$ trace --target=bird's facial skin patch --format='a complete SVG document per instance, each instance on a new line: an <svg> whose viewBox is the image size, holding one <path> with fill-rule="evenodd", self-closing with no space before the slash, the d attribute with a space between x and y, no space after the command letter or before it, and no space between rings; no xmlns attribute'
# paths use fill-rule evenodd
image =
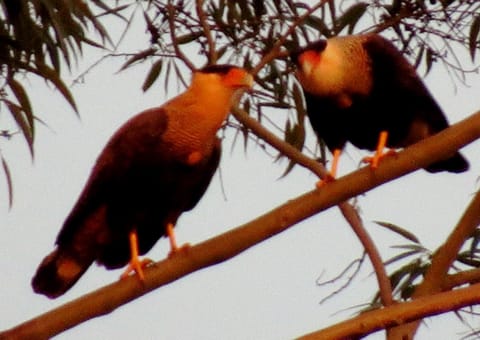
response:
<svg viewBox="0 0 480 340"><path fill-rule="evenodd" d="M337 96L344 93L343 77L340 58L337 54L335 49L328 46L321 52L314 50L308 50L302 53L298 59L300 67L297 72L297 77L305 90L318 95L330 95Z"/></svg>
<svg viewBox="0 0 480 340"><path fill-rule="evenodd" d="M303 52L299 57L298 60L302 68L303 74L304 72L306 76L309 76L313 71L317 65L320 61L321 57L320 54L313 50Z"/></svg>
<svg viewBox="0 0 480 340"><path fill-rule="evenodd" d="M241 68L232 68L232 69L228 71L224 78L224 82L227 86L232 87L238 87L251 88L253 85L253 77L248 72Z"/></svg>

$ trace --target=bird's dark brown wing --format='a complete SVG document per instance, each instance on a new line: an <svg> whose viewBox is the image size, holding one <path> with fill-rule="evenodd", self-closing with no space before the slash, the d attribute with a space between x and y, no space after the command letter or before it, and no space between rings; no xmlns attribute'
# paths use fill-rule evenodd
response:
<svg viewBox="0 0 480 340"><path fill-rule="evenodd" d="M57 238L57 244L68 243L89 216L103 206L110 204L116 197L125 196L127 200L134 200L136 197L127 197L133 186L125 184L130 180L138 180L139 173L137 169L153 164L158 167L168 162L169 154L160 141L167 125L167 119L162 109L158 108L145 111L129 120L114 134L97 159L86 184L77 202L65 222ZM155 159L150 159L153 152Z"/></svg>
<svg viewBox="0 0 480 340"><path fill-rule="evenodd" d="M96 260L108 268L115 268L123 266L128 262L130 255L128 233L135 228L138 235L140 254L147 253L160 237L165 236L165 226L169 223L175 224L179 215L183 212L193 208L206 190L218 165L221 150L219 142L214 148L213 153L192 167L184 162L185 155L176 155L170 146L173 141L165 141L162 136L168 124L166 116L154 110L149 110L127 122L112 138L98 159L88 183L77 204L64 225L58 238L58 244L72 242L73 239L85 239L82 234L96 234L97 239ZM94 210L105 207L104 220L95 225L96 231L85 230L93 223L85 223Z"/></svg>
<svg viewBox="0 0 480 340"><path fill-rule="evenodd" d="M124 246L127 241L128 228L133 228L134 219L131 208L135 206L137 192L132 191L136 184L142 184L137 178L142 176L140 168L152 161L157 165L168 163L168 151L163 149L161 137L168 125L163 109L152 109L135 116L114 134L96 161L86 185L74 207L64 223L56 242L57 248L43 260L32 280L32 285L35 291L53 298L62 294L72 286L95 260L99 260L108 244L119 240L123 242L119 246L121 250L120 254L112 254L115 265L120 266L128 262L128 245ZM147 156L150 151L157 151L152 160ZM143 164L138 168L136 162L143 160ZM119 206L114 204L117 202L124 202ZM126 253L127 261L122 257Z"/></svg>
<svg viewBox="0 0 480 340"><path fill-rule="evenodd" d="M412 66L403 56L391 42L378 35L371 35L364 41L364 47L371 59L372 71L372 75L375 80L373 92L376 102L384 108L381 114L387 117L401 129L405 124L409 125L413 119L419 119L425 121L431 129L432 133L438 132L448 127L448 122L443 112Z"/></svg>
<svg viewBox="0 0 480 340"><path fill-rule="evenodd" d="M372 76L375 81L370 101L367 109L374 114L375 121L379 122L377 128L389 131L389 145L393 147L403 147L441 131L449 126L446 116L414 69L392 43L379 35L369 35L364 42L364 47L371 59L372 71ZM462 172L467 170L469 166L467 161L459 152L449 158L433 164L425 169L431 172L445 171L456 172Z"/></svg>
<svg viewBox="0 0 480 340"><path fill-rule="evenodd" d="M169 185L163 185L164 189L162 193L152 198L153 205L151 210L159 212L165 211L164 216L159 216L159 220L163 221L161 226L155 218L145 219L144 224L139 226L137 229L139 241L139 248L141 255L150 250L158 239L165 234L164 226L168 223L175 223L179 215L183 212L193 209L205 193L218 166L221 153L221 145L218 139L210 155L195 165L177 164L171 167L165 169L169 173L163 172L161 177L168 178Z"/></svg>

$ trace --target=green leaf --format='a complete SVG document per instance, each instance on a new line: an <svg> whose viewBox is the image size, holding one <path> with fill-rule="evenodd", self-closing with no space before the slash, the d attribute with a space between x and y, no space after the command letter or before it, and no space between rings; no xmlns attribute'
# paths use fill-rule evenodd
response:
<svg viewBox="0 0 480 340"><path fill-rule="evenodd" d="M34 133L34 117L30 101L26 92L22 85L18 82L12 77L8 81L10 88L16 97L21 108L24 113L27 120L29 126L29 130L33 141Z"/></svg>
<svg viewBox="0 0 480 340"><path fill-rule="evenodd" d="M3 101L6 105L15 121L18 127L20 128L29 148L32 158L34 154L33 145L33 139L32 132L28 123L25 119L22 108L18 105L7 99L3 99Z"/></svg>
<svg viewBox="0 0 480 340"><path fill-rule="evenodd" d="M474 61L479 42L480 42L480 15L476 15L473 21L470 28L469 37L469 48L472 61Z"/></svg>
<svg viewBox="0 0 480 340"><path fill-rule="evenodd" d="M398 261L414 255L417 255L422 254L424 253L417 250L412 250L410 251L404 252L397 255L391 258L384 262L384 265L389 265Z"/></svg>
<svg viewBox="0 0 480 340"><path fill-rule="evenodd" d="M425 49L425 45L423 44L420 45L419 50L415 59L415 61L413 65L416 70L420 64L423 57L423 56Z"/></svg>
<svg viewBox="0 0 480 340"><path fill-rule="evenodd" d="M162 69L163 64L163 60L159 59L154 63L153 64L142 86L142 91L146 92L156 80L158 77Z"/></svg>
<svg viewBox="0 0 480 340"><path fill-rule="evenodd" d="M177 45L181 45L189 43L197 39L203 35L203 32L199 31L200 32L195 32L176 37L174 43Z"/></svg>
<svg viewBox="0 0 480 340"><path fill-rule="evenodd" d="M353 32L356 25L360 19L365 13L369 5L366 3L360 2L353 5L344 12L342 16L338 19L337 24L335 30L338 33L342 31L348 25L348 34L351 34Z"/></svg>
<svg viewBox="0 0 480 340"><path fill-rule="evenodd" d="M122 71L131 65L146 58L155 54L156 50L157 49L151 48L149 48L136 54L130 58L123 64L119 70L120 71Z"/></svg>
<svg viewBox="0 0 480 340"><path fill-rule="evenodd" d="M6 179L7 183L8 194L9 204L9 208L11 208L13 203L13 184L10 170L6 161L2 155L0 155L1 159L2 165Z"/></svg>
<svg viewBox="0 0 480 340"><path fill-rule="evenodd" d="M306 108L304 104L303 92L301 88L298 84L299 83L294 83L293 88L292 94L295 105L295 106L297 113L297 119L299 123L303 124L306 114Z"/></svg>
<svg viewBox="0 0 480 340"><path fill-rule="evenodd" d="M428 74L430 71L436 58L435 55L434 51L430 48L426 48L426 53L425 57L426 61L426 70L425 74Z"/></svg>
<svg viewBox="0 0 480 340"><path fill-rule="evenodd" d="M396 233L405 238L415 243L420 244L420 242L418 238L412 233L403 228L400 227L394 224L387 222L377 221L373 222Z"/></svg>
<svg viewBox="0 0 480 340"><path fill-rule="evenodd" d="M67 101L72 107L78 115L78 110L76 104L72 95L70 91L60 77L59 73L45 64L40 64L42 65L37 65L38 72L34 72L38 75L53 83Z"/></svg>
<svg viewBox="0 0 480 340"><path fill-rule="evenodd" d="M301 152L303 148L305 140L305 136L306 136L303 122L299 123L291 124L290 120L287 120L286 125L284 129L285 133L284 134L284 138L285 142L291 145ZM283 173L280 178L285 177L293 169L297 162L290 160L287 167ZM277 160L281 158L283 155L277 155Z"/></svg>
<svg viewBox="0 0 480 340"><path fill-rule="evenodd" d="M305 20L305 25L306 25L315 29L319 32L324 36L328 38L332 36L332 34L327 24L325 24L324 20L323 20L317 16L313 15L309 15Z"/></svg>

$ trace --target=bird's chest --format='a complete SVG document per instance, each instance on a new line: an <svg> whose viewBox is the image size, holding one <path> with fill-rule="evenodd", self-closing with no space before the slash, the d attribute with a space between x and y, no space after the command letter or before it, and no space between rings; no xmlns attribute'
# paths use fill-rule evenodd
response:
<svg viewBox="0 0 480 340"><path fill-rule="evenodd" d="M217 139L216 134L216 127L212 128L200 120L192 120L188 121L179 119L169 121L167 128L158 142L161 143L161 148L167 150L165 151L178 162L191 166L203 163L211 154Z"/></svg>
<svg viewBox="0 0 480 340"><path fill-rule="evenodd" d="M170 138L166 135L161 142L161 152L164 152L170 156L172 161L189 166L195 166L200 165L208 159L212 153L216 137L214 136L207 138L194 134L190 134L180 131Z"/></svg>

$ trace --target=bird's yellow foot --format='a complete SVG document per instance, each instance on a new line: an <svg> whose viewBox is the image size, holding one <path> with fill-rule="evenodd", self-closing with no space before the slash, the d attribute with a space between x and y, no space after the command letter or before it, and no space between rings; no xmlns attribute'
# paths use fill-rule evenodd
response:
<svg viewBox="0 0 480 340"><path fill-rule="evenodd" d="M323 187L325 185L331 182L335 181L335 177L330 174L329 174L324 178L322 179L317 182L316 183L316 188L319 189Z"/></svg>
<svg viewBox="0 0 480 340"><path fill-rule="evenodd" d="M129 237L131 256L130 262L124 272L119 278L123 279L129 276L133 273L137 274L139 279L143 282L145 278L144 276L143 269L153 262L152 260L147 258L140 260L139 256L138 247L138 241L137 234L135 230L130 232Z"/></svg>
<svg viewBox="0 0 480 340"><path fill-rule="evenodd" d="M388 137L388 132L386 131L382 131L379 136L379 140L377 146L375 154L372 156L365 157L362 159L362 163L369 163L372 169L376 169L378 166L381 159L387 156L396 154L396 150L390 149L385 152L383 151L385 150Z"/></svg>
<svg viewBox="0 0 480 340"><path fill-rule="evenodd" d="M132 275L136 273L137 274L139 279L143 282L145 279L143 271L143 269L150 265L150 264L154 262L153 260L146 258L145 258L141 260L137 257L136 259L131 259L131 260L127 267L120 277L120 279L124 279L131 275Z"/></svg>
<svg viewBox="0 0 480 340"><path fill-rule="evenodd" d="M396 155L397 153L395 150L391 149L388 150L380 154L375 153L373 156L369 156L365 157L362 159L362 163L369 163L371 168L374 169L376 169L377 168L379 164L381 159L388 156Z"/></svg>
<svg viewBox="0 0 480 340"><path fill-rule="evenodd" d="M327 176L316 183L316 188L319 189L325 185L326 184L332 182L336 179L337 170L341 151L340 149L335 149L333 153L332 165L329 173Z"/></svg>
<svg viewBox="0 0 480 340"><path fill-rule="evenodd" d="M171 258L177 255L184 253L184 254L187 253L191 246L189 243L186 243L182 245L182 246L174 248L171 249L168 255L168 258Z"/></svg>
<svg viewBox="0 0 480 340"><path fill-rule="evenodd" d="M178 247L176 240L176 236L174 230L174 226L172 223L168 223L166 229L168 238L169 238L170 243L170 247L171 249L168 255L168 259L175 255L179 253L186 252L190 248L190 244L186 243L180 247Z"/></svg>

